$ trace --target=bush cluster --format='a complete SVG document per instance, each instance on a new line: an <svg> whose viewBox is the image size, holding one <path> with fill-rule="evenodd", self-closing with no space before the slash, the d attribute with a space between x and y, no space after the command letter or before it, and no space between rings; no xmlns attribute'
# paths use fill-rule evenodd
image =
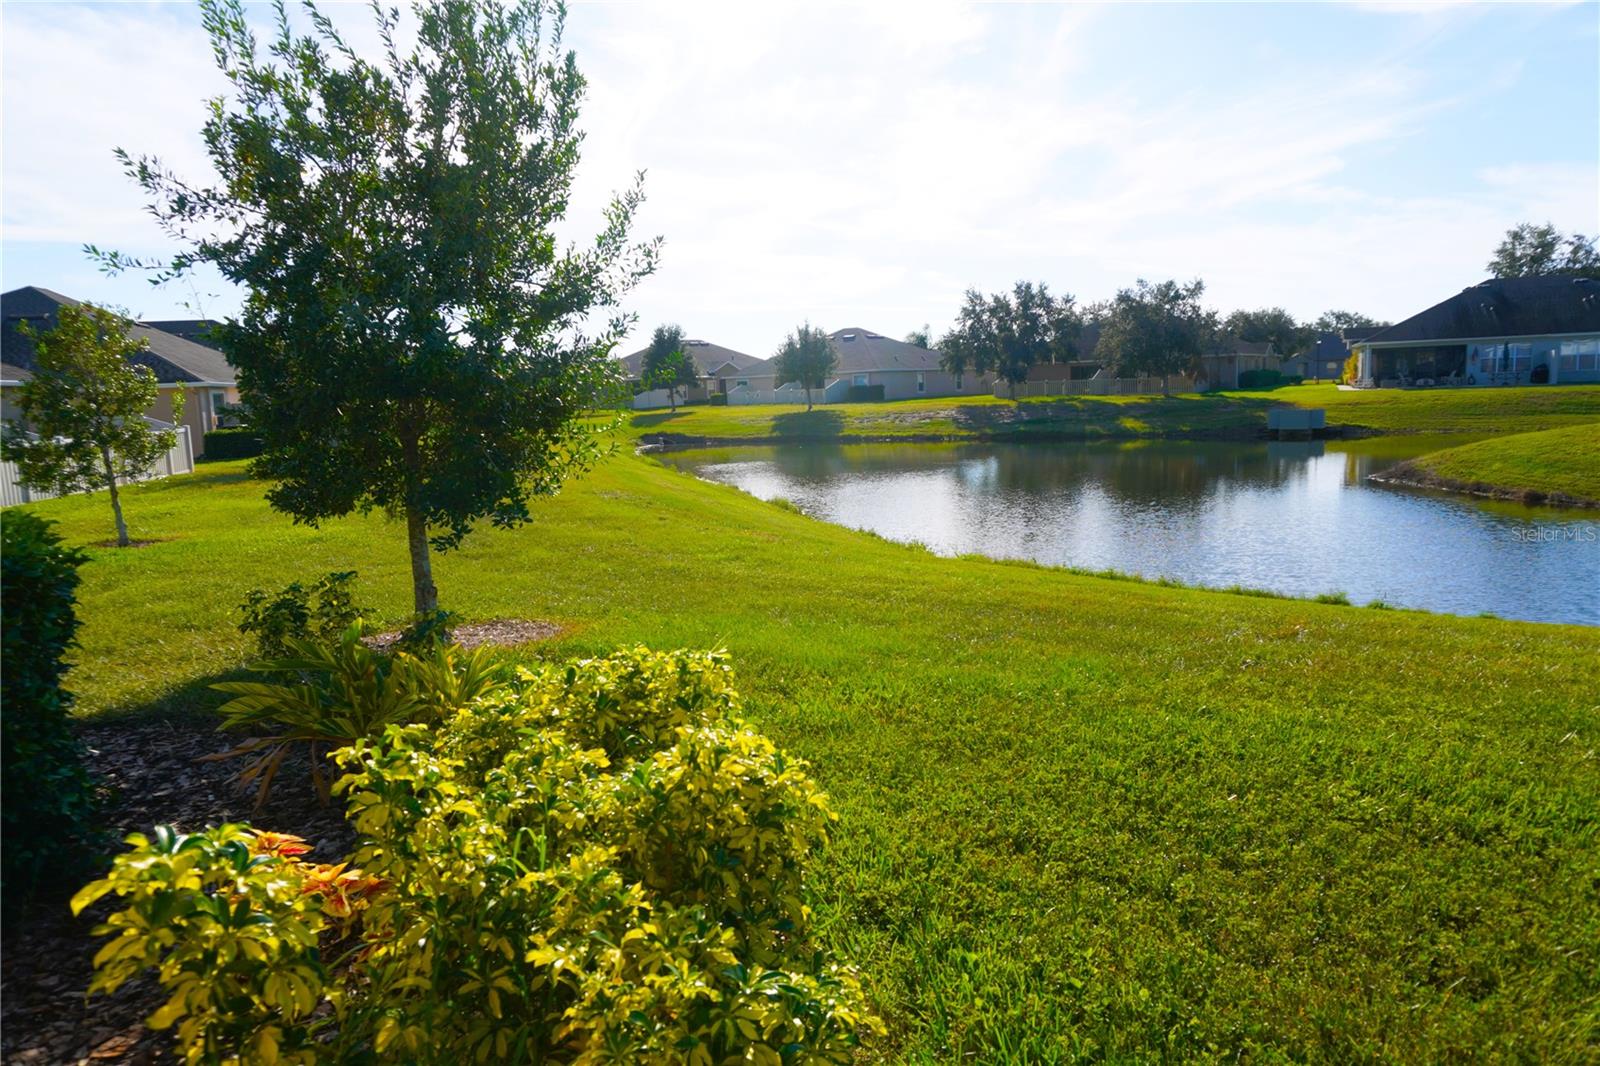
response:
<svg viewBox="0 0 1600 1066"><path fill-rule="evenodd" d="M262 454L264 447L262 439L257 431L249 428L212 429L203 435L203 458L209 461L217 461L253 458Z"/></svg>
<svg viewBox="0 0 1600 1066"><path fill-rule="evenodd" d="M94 989L108 991L153 965L172 997L151 1024L176 1024L188 1061L309 1062L364 1060L396 1062L717 1063L849 1062L861 1032L874 1026L854 971L828 960L813 940L803 874L806 859L826 840L834 815L807 771L742 722L729 666L721 655L634 650L569 666L522 667L437 723L391 726L337 754L347 774L338 785L360 840L350 866L313 867L286 853L281 841L234 825L192 837L134 838L109 877L84 889L75 906L114 892L125 904L101 929L116 936L100 954Z"/></svg>
<svg viewBox="0 0 1600 1066"><path fill-rule="evenodd" d="M1275 369L1253 369L1239 373L1239 387L1244 389L1261 388L1274 388L1284 385L1300 384L1305 379L1301 375L1286 375Z"/></svg>
<svg viewBox="0 0 1600 1066"><path fill-rule="evenodd" d="M252 589L240 605L242 620L238 625L239 633L255 637L260 658L267 660L277 660L290 656L292 643L310 641L335 642L347 628L357 624L365 611L355 602L352 586L356 577L356 571L341 571L328 574L308 586L296 581L274 594L262 589Z"/></svg>
<svg viewBox="0 0 1600 1066"><path fill-rule="evenodd" d="M65 652L75 643L77 569L87 556L62 544L51 523L27 512L9 512L0 526L0 594L4 629L0 637L0 674L3 678L3 709L0 713L0 746L3 750L0 785L0 819L3 823L3 848L0 852L0 893L7 915L15 915L47 878L70 877L91 827L94 811L94 789L84 765L82 749L69 723L72 695L62 687Z"/></svg>

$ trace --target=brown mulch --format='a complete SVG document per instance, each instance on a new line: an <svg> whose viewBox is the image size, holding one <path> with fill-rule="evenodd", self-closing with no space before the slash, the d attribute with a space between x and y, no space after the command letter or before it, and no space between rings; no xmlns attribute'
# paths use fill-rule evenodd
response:
<svg viewBox="0 0 1600 1066"><path fill-rule="evenodd" d="M147 832L158 822L189 830L236 820L304 837L315 846L312 861L339 861L353 848L354 838L337 803L323 808L312 790L306 753L292 754L280 769L268 803L259 813L254 810L254 790L242 791L232 780L240 765L237 761L195 762L197 758L230 749L240 738L192 720L175 722L113 722L85 727L81 734L90 750L89 767L109 791L105 820L111 843L134 831ZM64 899L40 902L16 929L6 932L0 968L0 1054L5 1064L127 1064L174 1061L170 1034L148 1032L141 1022L166 999L153 979L144 976L111 995L85 999L93 955L100 943L89 931L111 908L105 901L80 920L71 916Z"/></svg>
<svg viewBox="0 0 1600 1066"><path fill-rule="evenodd" d="M558 634L561 628L552 622L524 619L502 619L485 622L460 624L451 630L451 641L469 650L484 646L511 647L547 639ZM393 631L366 638L366 643L376 650L385 650L397 643L402 635L401 631Z"/></svg>

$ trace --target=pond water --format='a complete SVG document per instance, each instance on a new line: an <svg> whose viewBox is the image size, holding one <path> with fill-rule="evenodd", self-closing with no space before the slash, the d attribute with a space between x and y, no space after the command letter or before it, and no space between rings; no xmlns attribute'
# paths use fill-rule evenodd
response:
<svg viewBox="0 0 1600 1066"><path fill-rule="evenodd" d="M1471 438L1408 437L1336 442L1232 443L1145 441L1118 444L804 445L720 449L667 455L672 464L767 499L786 498L813 516L899 540L920 542L942 555L975 553L1095 570L1108 569L1210 587L1244 586L1300 596L1342 591L1356 604L1374 601L1441 612L1600 625L1600 519L1592 513L1541 509L1377 486L1366 476L1415 455Z"/></svg>

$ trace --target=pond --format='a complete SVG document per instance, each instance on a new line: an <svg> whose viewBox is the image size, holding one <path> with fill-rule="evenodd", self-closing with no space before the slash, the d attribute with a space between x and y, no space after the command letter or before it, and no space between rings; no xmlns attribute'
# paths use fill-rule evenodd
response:
<svg viewBox="0 0 1600 1066"><path fill-rule="evenodd" d="M1185 442L802 445L733 448L668 454L665 460L700 476L733 485L764 499L785 498L815 517L925 546L942 555L972 553L1094 570L1112 570L1210 587L1244 586L1298 596L1342 592L1353 602L1541 621L1600 625L1600 517L1377 486L1366 477L1410 457L1469 439L1411 436L1352 441L1260 443Z"/></svg>

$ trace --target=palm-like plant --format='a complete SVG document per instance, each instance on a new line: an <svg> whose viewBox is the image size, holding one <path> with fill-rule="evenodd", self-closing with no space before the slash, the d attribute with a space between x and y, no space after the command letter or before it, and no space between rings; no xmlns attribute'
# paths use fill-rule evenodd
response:
<svg viewBox="0 0 1600 1066"><path fill-rule="evenodd" d="M436 644L429 652L388 654L366 647L360 622L348 628L336 645L295 638L284 640L291 657L261 662L251 668L260 672L289 675L300 679L294 683L226 682L212 687L235 697L220 708L223 730L268 729L274 733L253 738L225 752L206 757L206 762L254 755L239 775L241 783L257 785L257 809L265 803L282 760L299 744L309 748L312 783L324 804L332 791L322 761L327 752L381 732L390 725L437 722L508 682L510 670L498 656L484 648L468 652L455 645Z"/></svg>

